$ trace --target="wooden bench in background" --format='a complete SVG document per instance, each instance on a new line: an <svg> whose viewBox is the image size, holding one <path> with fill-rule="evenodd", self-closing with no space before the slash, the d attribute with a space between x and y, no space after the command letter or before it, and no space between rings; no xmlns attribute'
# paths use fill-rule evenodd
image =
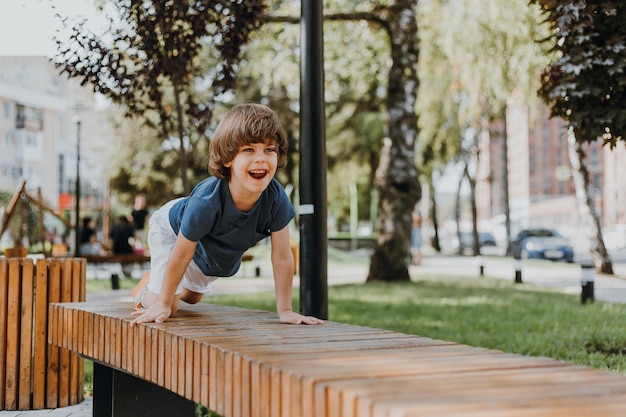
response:
<svg viewBox="0 0 626 417"><path fill-rule="evenodd" d="M107 254L105 255L81 255L81 257L85 258L88 264L120 264L122 267L134 264L150 264L150 256L142 254ZM111 286L113 290L118 290L120 287L118 274L112 271L111 276ZM253 255L246 253L242 257L242 262L248 262L253 260Z"/></svg>
<svg viewBox="0 0 626 417"><path fill-rule="evenodd" d="M123 271L127 267L137 263L142 265L150 263L150 257L143 254L107 254L105 255L81 255L81 257L85 258L88 264L117 264L121 265ZM118 272L111 272L111 289L116 290L120 289L119 276Z"/></svg>
<svg viewBox="0 0 626 417"><path fill-rule="evenodd" d="M360 417L459 416L467 417L626 416L626 377L547 358L530 357L382 330L333 322L320 326L297 326L280 324L274 313L223 306L202 304L183 308L175 317L161 324L130 326L131 304L63 303L50 306L50 342L94 360L94 417L149 415L153 417L193 416L194 403L200 403L224 417Z"/></svg>
<svg viewBox="0 0 626 417"><path fill-rule="evenodd" d="M76 404L83 400L83 360L74 352L48 344L48 303L68 301L85 301L85 261L80 259L60 259L0 258L0 410L30 410L59 407Z"/></svg>

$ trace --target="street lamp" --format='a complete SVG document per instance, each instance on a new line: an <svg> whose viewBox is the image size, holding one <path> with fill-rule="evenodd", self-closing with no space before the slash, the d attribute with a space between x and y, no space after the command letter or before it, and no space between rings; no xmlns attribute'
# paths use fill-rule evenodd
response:
<svg viewBox="0 0 626 417"><path fill-rule="evenodd" d="M80 242L81 238L80 233L80 138L81 120L77 117L75 118L76 128L76 170L75 193L75 257L80 257Z"/></svg>

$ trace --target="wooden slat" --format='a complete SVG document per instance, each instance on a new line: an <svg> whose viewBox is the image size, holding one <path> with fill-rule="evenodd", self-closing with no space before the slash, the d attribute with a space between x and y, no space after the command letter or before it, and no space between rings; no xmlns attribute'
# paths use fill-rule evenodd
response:
<svg viewBox="0 0 626 417"><path fill-rule="evenodd" d="M45 407L46 387L46 361L47 357L48 307L48 266L45 260L39 260L36 265L35 299L34 302L34 344L33 348L34 352L33 359L33 398L32 403L33 409L41 409Z"/></svg>
<svg viewBox="0 0 626 417"><path fill-rule="evenodd" d="M270 376L271 380L271 396L270 417L279 417L281 409L280 406L281 402L282 382L282 372L276 367L272 367Z"/></svg>
<svg viewBox="0 0 626 417"><path fill-rule="evenodd" d="M209 395L208 402L204 404L210 409L214 410L217 405L217 388L220 382L217 378L218 369L220 365L218 362L218 352L214 347L209 345L208 348L208 352L209 362L211 365L208 370L209 376L209 387L208 385Z"/></svg>
<svg viewBox="0 0 626 417"><path fill-rule="evenodd" d="M2 363L0 365L0 409L5 409L6 387L6 362L7 344L8 306L9 270L7 258L0 258L0 359Z"/></svg>
<svg viewBox="0 0 626 417"><path fill-rule="evenodd" d="M225 411L224 402L224 384L226 383L225 376L225 354L224 350L217 347L211 347L215 352L215 367L211 371L215 374L214 378L216 382L215 396L215 400L214 404L211 404L210 408L219 414L223 416Z"/></svg>
<svg viewBox="0 0 626 417"><path fill-rule="evenodd" d="M238 387L242 387L244 384L242 380L242 365L243 361L241 356L237 353L233 353L233 359L232 357L233 367L232 379L230 382L230 391L231 401L230 405L231 409L231 415L241 415L241 399L239 393Z"/></svg>
<svg viewBox="0 0 626 417"><path fill-rule="evenodd" d="M158 342L157 344L158 348L156 358L157 356L157 363L162 364L166 364L169 359L166 355L166 334L160 330L158 333ZM166 366L158 366L157 371L157 384L160 386L165 386L165 370Z"/></svg>
<svg viewBox="0 0 626 417"><path fill-rule="evenodd" d="M185 379L185 391L183 396L187 398L194 398L194 385L197 384L199 388L199 369L195 367L188 369L187 364L183 364L183 366L179 366L179 369L183 369L183 375ZM195 345L192 339L185 338L181 340L184 342L185 356L189 363L200 363L199 358L199 353L195 352Z"/></svg>
<svg viewBox="0 0 626 417"><path fill-rule="evenodd" d="M165 348L164 346L165 357L168 362L166 366L164 366L164 378L163 387L171 391L173 387L172 380L172 374L174 373L172 370L173 351L172 340L173 335L168 332L164 332Z"/></svg>
<svg viewBox="0 0 626 417"><path fill-rule="evenodd" d="M29 410L31 407L31 398L32 368L31 364L33 343L33 304L34 282L34 267L32 259L23 259L21 271L22 292L21 297L21 310L20 321L21 325L20 332L20 354L19 358L20 362L19 371L19 393L18 408L21 410Z"/></svg>
<svg viewBox="0 0 626 417"><path fill-rule="evenodd" d="M8 303L7 316L7 343L6 360L5 364L6 368L5 405L5 410L16 410L18 406L19 352L20 317L21 299L21 281L20 277L21 261L19 258L10 258L9 263L8 295L7 298Z"/></svg>
<svg viewBox="0 0 626 417"><path fill-rule="evenodd" d="M195 398L199 398L199 403L206 405L210 403L210 370L213 365L210 361L210 353L209 345L205 343L200 343L201 358L200 365L201 375L200 384L200 396Z"/></svg>
<svg viewBox="0 0 626 417"><path fill-rule="evenodd" d="M70 373L70 354L69 349L65 348L59 350L59 359L58 368L59 372L58 389L58 407L64 407L69 405ZM70 260L65 259L61 261L60 290L60 302L66 302L71 301L72 288L71 284L72 280L72 274L73 270ZM69 347L67 342L70 331L63 332L63 336L66 341L65 346ZM70 319L66 311L64 315L65 320ZM68 322L68 328L72 324Z"/></svg>
<svg viewBox="0 0 626 417"><path fill-rule="evenodd" d="M150 361L147 365L149 366L149 381L154 383L158 383L158 372L159 366L158 357L159 359L158 350L159 346L158 341L158 329L147 327L147 333L148 331L150 336L149 338L151 346L150 357Z"/></svg>
<svg viewBox="0 0 626 417"><path fill-rule="evenodd" d="M58 401L59 373L59 365L60 347L53 345L48 345L48 349L46 375L46 408L58 408ZM60 302L61 288L61 260L53 259L49 261L48 270L48 301L51 303ZM52 331L49 337L55 340L62 340L62 336L65 331L69 331L69 328L63 327L63 331L58 328L53 325L50 328ZM58 313L62 316L63 310Z"/></svg>
<svg viewBox="0 0 626 417"><path fill-rule="evenodd" d="M71 338L70 367L70 393L69 404L75 404L81 402L84 398L84 381L83 377L84 371L84 359L80 357L76 352L77 342L77 338ZM72 264L71 301L84 301L84 289L86 273L86 263L80 259L72 259ZM74 315L75 323L74 328L79 327L78 317Z"/></svg>

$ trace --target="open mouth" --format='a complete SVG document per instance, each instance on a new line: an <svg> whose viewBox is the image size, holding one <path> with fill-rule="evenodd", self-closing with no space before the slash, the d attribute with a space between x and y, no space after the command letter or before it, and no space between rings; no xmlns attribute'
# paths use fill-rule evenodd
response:
<svg viewBox="0 0 626 417"><path fill-rule="evenodd" d="M249 175L256 179L262 179L267 175L268 171L266 170L252 170L254 171L249 171Z"/></svg>

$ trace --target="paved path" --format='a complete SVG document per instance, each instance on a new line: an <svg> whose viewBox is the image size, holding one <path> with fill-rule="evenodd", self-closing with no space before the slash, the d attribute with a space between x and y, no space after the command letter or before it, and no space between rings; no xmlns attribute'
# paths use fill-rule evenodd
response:
<svg viewBox="0 0 626 417"><path fill-rule="evenodd" d="M516 271L520 265L510 258L495 257L445 256L426 253L421 266L411 266L411 274L441 274L479 277L481 265L485 275L515 281ZM521 276L524 284L548 287L572 294L581 294L581 268L576 264L567 264L531 261L525 261L521 263ZM604 301L620 303L626 303L626 262L614 264L616 276L595 275L595 299ZM212 294L246 293L264 291L273 291L273 280L269 275L258 278L248 277L249 273L241 276L215 281ZM5 417L92 417L92 399L87 397L82 403L72 406L49 410L19 411L0 411L0 416ZM355 266L333 265L328 277L328 285L364 282L368 271L367 265ZM106 299L121 301L131 301L130 290L119 290L117 291L106 291L95 294L88 294L87 300ZM293 284L298 285L297 281Z"/></svg>

